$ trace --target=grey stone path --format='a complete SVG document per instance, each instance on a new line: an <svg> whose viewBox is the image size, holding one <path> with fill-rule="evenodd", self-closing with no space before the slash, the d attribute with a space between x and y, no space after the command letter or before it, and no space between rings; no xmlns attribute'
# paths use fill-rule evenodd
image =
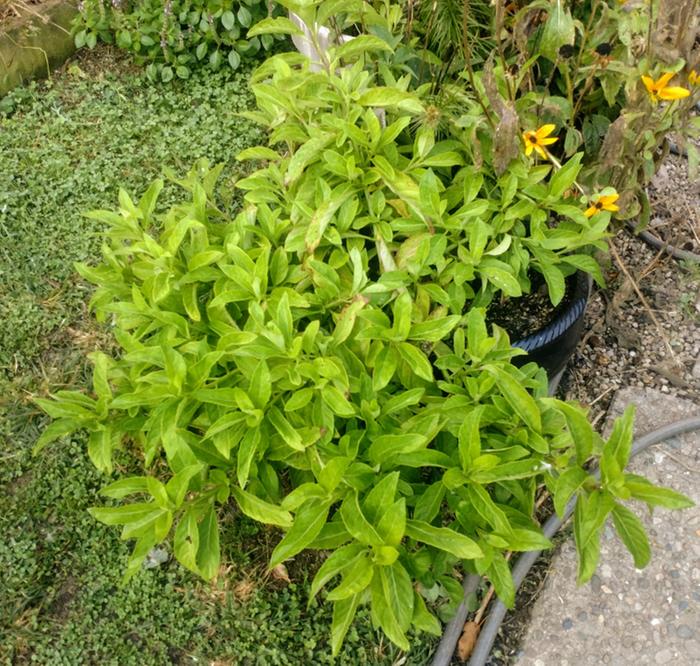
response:
<svg viewBox="0 0 700 666"><path fill-rule="evenodd" d="M652 562L642 571L636 570L630 556L609 525L605 528L598 571L589 584L576 587L576 556L572 538L555 557L542 593L536 604L516 663L520 666L576 666L610 664L615 666L668 664L687 666L700 664L700 507L682 511L657 509L651 516L644 505L634 509L648 528L652 550ZM684 493L700 505L700 433L692 433L651 448L633 461L631 470L654 481ZM610 413L618 416L630 402L637 405L636 436L641 435L678 419L700 414L700 406L650 389L625 389L618 392Z"/></svg>

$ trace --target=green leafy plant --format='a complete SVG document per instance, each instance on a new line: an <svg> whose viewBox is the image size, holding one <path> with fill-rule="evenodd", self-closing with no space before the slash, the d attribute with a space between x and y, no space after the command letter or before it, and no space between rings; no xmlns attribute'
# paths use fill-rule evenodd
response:
<svg viewBox="0 0 700 666"><path fill-rule="evenodd" d="M369 604L373 623L400 649L410 649L410 632L440 633L440 623L461 599L457 571L485 575L505 604L513 605L515 592L508 562L509 553L549 547L534 514L537 498L548 492L559 515L574 496L578 499L574 520L580 583L590 579L598 561L601 531L609 517L639 566L646 565L651 551L641 523L625 504L629 499L674 509L691 505L689 499L625 471L631 452L633 410L627 410L606 440L596 433L579 406L548 397L545 372L531 363L518 368L506 332L486 323L484 307L496 298L517 297L530 288L531 274L541 272L553 303L561 302L568 274L577 269L599 274L588 250L601 245L617 194L604 194L585 210L578 196L584 155L575 152L562 164L548 148L555 125L520 127L520 118L539 118L536 99L516 96L503 62L465 71L464 108L442 127L431 107L436 89L411 73L411 54L400 44L401 8L393 4L319 2L281 2L309 24L363 25L368 31L319 53L318 64L291 53L268 58L252 78L258 109L245 115L269 128L269 145L245 149L238 158L260 162L258 170L237 182L246 204L233 219L214 202L218 170L201 161L181 182L189 199L156 214L161 180L135 202L122 190L119 211L95 211L90 216L108 227L101 266L79 265L80 274L98 287L91 304L101 322L110 322L120 354L94 353L92 392L62 391L36 401L54 420L38 440L36 449L77 430L88 431L88 456L102 472L113 475L116 451L144 471L112 481L101 492L114 503L91 509L98 521L122 527L121 538L135 543L125 576L134 576L153 547L168 538L181 565L207 579L217 576L221 561L220 507L233 503L250 518L285 532L270 556L272 568L308 549L330 551L311 584L311 599L324 589L333 607L331 647L337 654L359 607ZM260 21L253 34L297 32L291 20L279 17ZM600 464L600 478L589 473L591 463Z"/></svg>
<svg viewBox="0 0 700 666"><path fill-rule="evenodd" d="M91 303L101 321L109 321L122 352L114 358L95 352L92 394L66 390L36 401L55 419L38 440L37 448L78 429L89 431L88 455L100 470L112 474L114 454L119 448L144 467L142 475L116 479L101 492L120 503L90 510L100 522L122 526L122 538L135 542L126 575L133 576L152 547L171 537L176 558L187 568L209 579L219 571L221 545L216 508L232 501L250 518L286 531L272 554L271 567L309 548L333 551L313 579L312 597L331 582L337 583L326 597L334 606L331 643L337 653L359 605L370 602L374 622L398 647L409 649L407 631L439 632L439 624L425 602L461 592L452 574L455 565L486 575L509 606L515 595L505 553L549 547L533 517L537 489L547 486L559 511L575 493L580 499L575 520L581 581L589 579L597 561L600 532L609 514L640 566L648 559L648 544L638 521L620 502L636 497L650 505L686 507L690 500L624 472L632 436L630 411L604 442L578 407L547 397L546 376L533 363L518 369L509 362L517 353L497 326L489 336L479 307L460 316L426 308L417 286L371 274L382 247L373 237L346 238L324 253L295 245L301 226L261 200L230 220L212 203L217 172L201 164L181 182L191 196L161 216L153 215L162 183L156 181L137 204L121 191L119 212L99 211L91 215L110 226L100 267L79 266L80 273L98 286ZM591 459L600 459L603 475L599 482L583 466Z"/></svg>
<svg viewBox="0 0 700 666"><path fill-rule="evenodd" d="M242 59L271 49L275 40L274 35L247 35L249 30L273 11L273 5L265 0L241 0L236 2L223 0L115 0L110 4L102 0L83 0L73 29L76 45L93 48L99 40L116 45L134 54L139 61L148 63L147 72L151 78L167 82L175 77L188 78L193 67L204 65L215 71L224 66L237 70Z"/></svg>

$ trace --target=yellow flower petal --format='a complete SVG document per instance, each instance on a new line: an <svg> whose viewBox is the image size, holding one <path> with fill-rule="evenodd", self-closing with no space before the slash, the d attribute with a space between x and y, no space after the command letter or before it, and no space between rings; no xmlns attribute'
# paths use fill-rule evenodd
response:
<svg viewBox="0 0 700 666"><path fill-rule="evenodd" d="M695 70L691 70L691 71L688 76L689 83L692 85L696 85L696 84L700 83L700 76Z"/></svg>
<svg viewBox="0 0 700 666"><path fill-rule="evenodd" d="M554 124L545 124L536 131L536 135L538 139L543 139L553 132L556 127Z"/></svg>
<svg viewBox="0 0 700 666"><path fill-rule="evenodd" d="M673 78L674 74L673 72L667 72L660 77L655 83L656 88L659 90L666 87L672 78Z"/></svg>
<svg viewBox="0 0 700 666"><path fill-rule="evenodd" d="M665 87L658 91L658 97L663 100L672 100L681 99L690 96L690 91L682 87Z"/></svg>
<svg viewBox="0 0 700 666"><path fill-rule="evenodd" d="M533 151L533 145L528 143L526 146L525 151L526 156L530 156Z"/></svg>
<svg viewBox="0 0 700 666"><path fill-rule="evenodd" d="M608 205L604 205L604 209L612 212L616 212L620 210L618 206L614 204L606 204Z"/></svg>
<svg viewBox="0 0 700 666"><path fill-rule="evenodd" d="M538 145L534 145L533 147L542 158L547 159L548 159L548 155L547 153L542 146Z"/></svg>
<svg viewBox="0 0 700 666"><path fill-rule="evenodd" d="M584 213L584 215L588 218L592 217L599 210L594 206L590 206Z"/></svg>
<svg viewBox="0 0 700 666"><path fill-rule="evenodd" d="M601 196L599 200L602 205L605 206L612 204L619 199L619 194L615 193L615 194Z"/></svg>
<svg viewBox="0 0 700 666"><path fill-rule="evenodd" d="M544 138L539 140L539 145L550 145L558 141L558 137L554 137L552 138Z"/></svg>
<svg viewBox="0 0 700 666"><path fill-rule="evenodd" d="M642 80L648 92L653 93L655 89L655 87L654 82L652 78L648 76L641 76Z"/></svg>

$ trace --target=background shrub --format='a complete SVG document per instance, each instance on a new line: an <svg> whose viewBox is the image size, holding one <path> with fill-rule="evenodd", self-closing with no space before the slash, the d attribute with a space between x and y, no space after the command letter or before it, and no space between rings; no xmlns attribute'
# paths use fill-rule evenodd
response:
<svg viewBox="0 0 700 666"><path fill-rule="evenodd" d="M159 78L166 82L176 77L186 79L199 64L216 71L223 67L238 69L242 60L272 48L275 38L272 34L246 39L248 29L264 18L272 15L274 3L266 0L112 0L111 4L103 0L85 0L79 4L81 12L74 26L76 46L94 47L99 40L116 45L134 54L139 62L148 63L147 72L152 79Z"/></svg>

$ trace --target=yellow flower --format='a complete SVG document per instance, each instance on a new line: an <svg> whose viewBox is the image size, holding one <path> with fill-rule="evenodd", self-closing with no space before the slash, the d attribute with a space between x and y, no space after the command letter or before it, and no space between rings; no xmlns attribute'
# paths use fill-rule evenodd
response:
<svg viewBox="0 0 700 666"><path fill-rule="evenodd" d="M641 76L642 80L654 103L657 99L666 100L674 100L683 98L689 96L690 92L686 88L680 87L668 87L668 83L675 74L671 72L667 72L655 81L650 76Z"/></svg>
<svg viewBox="0 0 700 666"><path fill-rule="evenodd" d="M698 74L695 70L691 70L688 77L689 83L692 85L700 85L700 74Z"/></svg>
<svg viewBox="0 0 700 666"><path fill-rule="evenodd" d="M549 156L545 146L550 145L557 141L558 137L548 138L555 128L555 124L547 124L534 131L527 131L522 134L525 145L525 153L529 156L533 150L547 160Z"/></svg>
<svg viewBox="0 0 700 666"><path fill-rule="evenodd" d="M614 203L618 200L619 196L616 192L615 194L605 195L600 195L585 212L585 216L589 218L602 210L614 212L618 211L619 207Z"/></svg>

